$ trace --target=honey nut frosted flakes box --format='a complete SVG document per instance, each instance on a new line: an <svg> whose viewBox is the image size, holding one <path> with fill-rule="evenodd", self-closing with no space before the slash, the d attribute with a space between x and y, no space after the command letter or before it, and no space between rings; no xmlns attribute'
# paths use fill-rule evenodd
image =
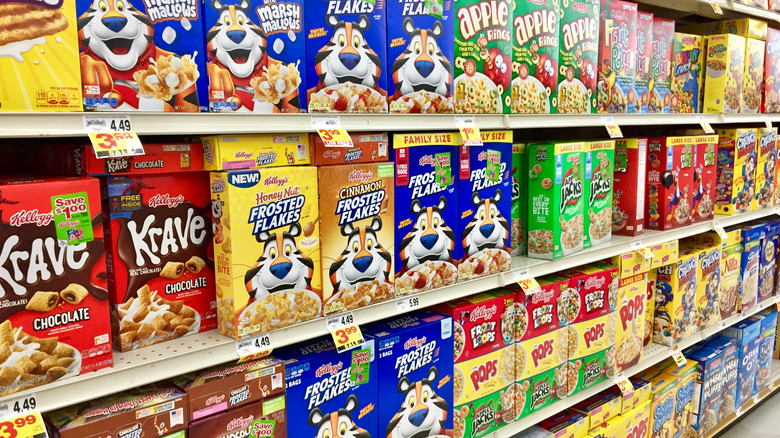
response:
<svg viewBox="0 0 780 438"><path fill-rule="evenodd" d="M350 136L353 143L353 147L326 147L319 135L315 133L309 134L309 142L311 150L312 164L318 166L334 165L356 163L364 163L390 160L389 149L388 133L383 132L381 133L357 133Z"/></svg>
<svg viewBox="0 0 780 438"><path fill-rule="evenodd" d="M513 2L509 0L454 0L455 23L454 70L454 104L456 113L509 113L511 101L510 83L512 79L512 30Z"/></svg>
<svg viewBox="0 0 780 438"><path fill-rule="evenodd" d="M653 14L639 10L637 14L636 35L637 48L634 87L634 93L636 101L636 113L649 113L649 88L651 63L653 50Z"/></svg>
<svg viewBox="0 0 780 438"><path fill-rule="evenodd" d="M579 251L583 248L584 232L584 174L583 155L585 143L552 143L530 144L529 149L529 212L528 253L530 257L546 259L556 259Z"/></svg>
<svg viewBox="0 0 780 438"><path fill-rule="evenodd" d="M702 47L703 40L701 36L675 32L674 37L672 71L670 87L672 95L670 113L699 113L699 95L702 84L702 65L701 61L703 56Z"/></svg>
<svg viewBox="0 0 780 438"><path fill-rule="evenodd" d="M693 181L693 157L696 152L693 137L663 137L648 139L647 160L647 180L648 190L646 210L647 214L647 224L648 229L662 230L680 227L688 223L692 213L692 205L695 187Z"/></svg>
<svg viewBox="0 0 780 438"><path fill-rule="evenodd" d="M636 364L641 360L645 334L647 279L645 273L619 279L618 308L616 316L616 329L614 373L621 372Z"/></svg>
<svg viewBox="0 0 780 438"><path fill-rule="evenodd" d="M740 272L742 248L741 244L740 243L723 248L721 256L721 273L722 277L721 281L720 304L720 316L721 320L725 319L733 315L737 311L738 299L741 293Z"/></svg>
<svg viewBox="0 0 780 438"><path fill-rule="evenodd" d="M395 134L393 143L396 168L395 205L395 284L396 294L401 296L455 284L458 278L457 262L454 256L456 241L454 229L457 229L457 204L455 176L460 136L456 133L424 133L420 134Z"/></svg>
<svg viewBox="0 0 780 438"><path fill-rule="evenodd" d="M583 227L585 232L583 248L599 245L610 241L612 233L614 158L615 140L604 140L585 143L585 151L583 155L585 160L584 189L584 222Z"/></svg>
<svg viewBox="0 0 780 438"><path fill-rule="evenodd" d="M558 100L557 95L559 44L559 17L560 11L559 0L519 0L514 2L514 33L512 55L511 112L517 114L556 113Z"/></svg>
<svg viewBox="0 0 780 438"><path fill-rule="evenodd" d="M755 181L756 188L754 204L757 204L751 209L764 208L774 205L774 194L776 189L775 172L777 152L776 148L777 128L770 128L762 127L757 129L757 148L758 152Z"/></svg>
<svg viewBox="0 0 780 438"><path fill-rule="evenodd" d="M612 214L612 234L633 236L643 233L644 229L645 200L645 186L647 154L647 138L636 138L634 139L620 139L615 142L613 185Z"/></svg>
<svg viewBox="0 0 780 438"><path fill-rule="evenodd" d="M387 4L387 16L393 18L387 20L387 38L388 42L386 70L392 69L392 74L388 81L388 104L391 113L453 113L452 85L453 76L453 34L454 18L452 14L452 0L447 0L440 4L435 3L438 10L432 11L426 7L427 0L390 0Z"/></svg>
<svg viewBox="0 0 780 438"><path fill-rule="evenodd" d="M528 188L527 177L528 171L527 144L514 144L512 148L512 204L510 230L510 246L512 255L523 255L527 254L527 240L528 206L527 202L528 196Z"/></svg>
<svg viewBox="0 0 780 438"><path fill-rule="evenodd" d="M718 135L701 135L695 137L694 141L696 149L694 157L693 168L693 190L691 222L697 222L707 220L712 217L714 210L714 204L716 197L717 166L716 161L718 149Z"/></svg>
<svg viewBox="0 0 780 438"><path fill-rule="evenodd" d="M717 196L715 202L715 212L719 214L732 215L739 212L746 212L753 208L756 186L755 182L758 152L757 147L757 129L740 128L742 129L733 129L719 130L718 159L718 167Z"/></svg>
<svg viewBox="0 0 780 438"><path fill-rule="evenodd" d="M654 325L653 342L670 346L687 337L691 334L693 317L695 316L695 302L697 290L697 280L698 258L697 254L682 255L676 264L664 266L657 269L654 312Z"/></svg>
<svg viewBox="0 0 780 438"><path fill-rule="evenodd" d="M600 7L599 0L565 0L561 3L559 49L558 89L557 93L558 99L557 112L564 114L596 113L597 109L597 94L599 39L599 17Z"/></svg>
<svg viewBox="0 0 780 438"><path fill-rule="evenodd" d="M637 113L639 101L634 92L636 75L637 43L637 4L618 0L601 0L600 23L604 26L599 32L599 65L597 90L598 98L598 113Z"/></svg>
<svg viewBox="0 0 780 438"><path fill-rule="evenodd" d="M456 242L455 257L458 261L458 280L462 281L509 270L511 266L510 245L511 193L512 176L511 172L512 158L512 131L481 131L483 146L460 146L460 172L457 180L458 212L456 234L461 240Z"/></svg>
<svg viewBox="0 0 780 438"><path fill-rule="evenodd" d="M735 113L740 112L742 104L743 80L746 46L746 37L730 34L708 35L705 83L706 81L703 113Z"/></svg>
<svg viewBox="0 0 780 438"><path fill-rule="evenodd" d="M306 62L305 79L309 112L334 112L387 113L387 88L389 68L385 63L387 59L386 2L382 0L373 2L357 0L313 0L305 2L304 17Z"/></svg>
<svg viewBox="0 0 780 438"><path fill-rule="evenodd" d="M392 253L394 249L394 165L390 163L367 163L339 166L326 166L317 168L319 181L320 241L322 266L324 315L350 310L387 300L394 296L394 274Z"/></svg>
<svg viewBox="0 0 780 438"><path fill-rule="evenodd" d="M217 301L219 332L230 337L243 337L266 332L315 318L322 314L319 216L317 194L317 167L290 167L211 173L212 224L215 229L214 250L216 262Z"/></svg>
<svg viewBox="0 0 780 438"><path fill-rule="evenodd" d="M207 56L204 35L204 6L198 0L178 0L167 2L148 2L140 0L113 1L95 0L76 0L78 21L82 92L85 111L133 111L208 112L208 94L209 78L206 67Z"/></svg>
<svg viewBox="0 0 780 438"><path fill-rule="evenodd" d="M761 110L762 113L776 113L780 112L780 64L780 30L768 27L766 39L764 67L764 75L763 96ZM780 6L780 0L776 3Z"/></svg>
<svg viewBox="0 0 780 438"><path fill-rule="evenodd" d="M764 41L752 38L746 39L746 50L744 60L743 87L741 113L756 113L760 112L762 93L762 89L764 82L764 60L766 43Z"/></svg>
<svg viewBox="0 0 780 438"><path fill-rule="evenodd" d="M307 164L311 162L309 137L304 134L249 134L247 135L221 136L202 137L203 149L203 164L205 170L234 170Z"/></svg>
<svg viewBox="0 0 780 438"><path fill-rule="evenodd" d="M669 113L671 102L671 67L674 44L675 21L671 20L655 17L653 19L653 34L652 57L650 61L650 79L648 89L649 96L648 105L648 113Z"/></svg>

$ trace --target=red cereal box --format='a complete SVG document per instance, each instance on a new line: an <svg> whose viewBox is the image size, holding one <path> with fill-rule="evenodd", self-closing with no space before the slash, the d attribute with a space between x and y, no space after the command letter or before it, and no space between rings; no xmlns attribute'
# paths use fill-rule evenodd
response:
<svg viewBox="0 0 780 438"><path fill-rule="evenodd" d="M647 164L647 178L648 194L646 207L647 219L647 224L648 229L662 230L679 227L688 223L690 219L693 193L693 159L694 147L692 143L692 137L662 137L648 139Z"/></svg>
<svg viewBox="0 0 780 438"><path fill-rule="evenodd" d="M601 21L602 29L599 33L600 38L599 59L599 79L597 87L599 113L636 113L639 105L634 93L634 86L636 73L637 45L637 4L618 0L601 0Z"/></svg>
<svg viewBox="0 0 780 438"><path fill-rule="evenodd" d="M765 51L764 69L764 81L762 107L762 113L776 113L780 112L780 82L778 78L780 66L780 30L769 27L767 31ZM779 11L780 9L780 1L776 1Z"/></svg>
<svg viewBox="0 0 780 438"><path fill-rule="evenodd" d="M636 101L636 112L641 113L648 113L649 103L649 91L651 63L653 48L653 36L652 34L654 14L642 11L638 11L637 20L637 38L636 73L634 87L634 93Z"/></svg>
<svg viewBox="0 0 780 438"><path fill-rule="evenodd" d="M693 190L691 223L706 220L712 217L714 210L714 203L716 196L717 167L716 163L718 143L718 135L701 135L694 137L695 151L693 167Z"/></svg>
<svg viewBox="0 0 780 438"><path fill-rule="evenodd" d="M633 139L620 139L616 141L614 174L612 228L612 234L633 236L643 233L644 229L646 161L647 138L635 138Z"/></svg>
<svg viewBox="0 0 780 438"><path fill-rule="evenodd" d="M648 113L669 113L671 102L671 68L675 26L675 21L654 17L653 20L653 50L650 65L650 77Z"/></svg>
<svg viewBox="0 0 780 438"><path fill-rule="evenodd" d="M0 182L0 242L0 320L0 372L0 397L112 365L102 217L100 207L100 193L98 180L90 178L2 178Z"/></svg>
<svg viewBox="0 0 780 438"><path fill-rule="evenodd" d="M317 166L386 161L390 160L388 148L389 150L388 134L385 132L381 133L358 133L350 136L354 147L326 147L318 134L310 134L310 141L312 164Z"/></svg>

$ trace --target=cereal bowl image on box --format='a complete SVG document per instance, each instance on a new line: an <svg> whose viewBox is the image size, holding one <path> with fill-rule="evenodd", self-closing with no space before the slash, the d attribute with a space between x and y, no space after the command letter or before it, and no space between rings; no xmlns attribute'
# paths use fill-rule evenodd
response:
<svg viewBox="0 0 780 438"><path fill-rule="evenodd" d="M557 94L559 22L557 18L559 11L559 0L552 0L547 2L516 1L514 8L514 34L512 52L511 112L523 114L551 113L551 107L557 105Z"/></svg>

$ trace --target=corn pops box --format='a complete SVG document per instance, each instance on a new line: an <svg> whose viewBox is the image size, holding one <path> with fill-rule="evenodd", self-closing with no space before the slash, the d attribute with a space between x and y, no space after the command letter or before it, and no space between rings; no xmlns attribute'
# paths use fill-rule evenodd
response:
<svg viewBox="0 0 780 438"><path fill-rule="evenodd" d="M780 113L780 66L777 65L780 60L780 30L772 28L768 28L766 38L764 68L764 80L762 102L761 101L762 113ZM777 1L778 6L780 7L780 1Z"/></svg>
<svg viewBox="0 0 780 438"><path fill-rule="evenodd" d="M757 148L758 154L755 181L756 186L755 191L755 199L756 208L765 208L774 205L774 194L776 190L775 171L777 160L776 140L777 134L777 128L770 128L762 127L757 129Z"/></svg>
<svg viewBox="0 0 780 438"><path fill-rule="evenodd" d="M560 7L559 0L536 1L532 0L514 1L514 33L512 55L511 112L517 114L556 113L558 103L557 96L559 45L559 18Z"/></svg>
<svg viewBox="0 0 780 438"><path fill-rule="evenodd" d="M744 62L742 105L741 112L754 114L760 112L762 93L762 89L764 82L764 60L766 43L762 40L751 38L746 39L746 50Z"/></svg>
<svg viewBox="0 0 780 438"><path fill-rule="evenodd" d="M716 161L718 149L718 135L703 135L694 137L694 142L696 148L693 165L693 183L694 189L691 208L692 207L691 222L697 222L709 219L714 213L714 204L716 197L716 192L717 170Z"/></svg>
<svg viewBox="0 0 780 438"><path fill-rule="evenodd" d="M649 91L651 66L651 62L653 50L653 14L648 12L638 11L637 15L636 38L637 43L636 66L636 73L634 81L634 92L636 108L636 113L649 113L649 100L650 96Z"/></svg>
<svg viewBox="0 0 780 438"><path fill-rule="evenodd" d="M376 2L365 2L349 0L315 0L306 2L304 13L306 65L304 82L307 88L308 112L386 113L387 109L388 66L383 64L387 61L386 3L382 1Z"/></svg>
<svg viewBox="0 0 780 438"><path fill-rule="evenodd" d="M653 19L653 48L652 57L650 63L650 84L648 87L648 113L669 113L671 109L671 67L674 45L674 38L675 22L671 20L655 17Z"/></svg>
<svg viewBox="0 0 780 438"><path fill-rule="evenodd" d="M603 25L603 30L599 30L599 67L597 89L598 102L597 113L636 113L639 102L634 92L635 88L637 49L637 4L618 0L601 0L600 9L600 21Z"/></svg>
<svg viewBox="0 0 780 438"><path fill-rule="evenodd" d="M697 290L697 270L698 258L696 254L682 255L676 264L664 266L657 269L657 278L656 282L653 342L665 345L672 345L689 336L692 330L692 322L695 315L695 301Z"/></svg>
<svg viewBox="0 0 780 438"><path fill-rule="evenodd" d="M647 227L651 229L662 230L679 227L687 224L690 219L694 191L693 176L693 157L695 153L695 147L692 137L664 137L648 139L647 171L648 201L646 206L647 214Z"/></svg>
<svg viewBox="0 0 780 438"><path fill-rule="evenodd" d="M746 42L746 38L738 35L728 34L709 35L707 48L704 104L703 113L737 113L741 110L743 87L743 82Z"/></svg>
<svg viewBox="0 0 780 438"><path fill-rule="evenodd" d="M584 158L585 162L583 206L584 212L584 228L585 232L583 248L599 245L610 241L612 233L614 158L615 140L604 140L585 143Z"/></svg>
<svg viewBox="0 0 780 438"><path fill-rule="evenodd" d="M396 295L406 295L457 283L458 277L457 262L454 255L456 245L454 229L457 229L457 205L455 177L455 166L460 138L457 133L426 133L422 134L395 134L394 141L396 172L395 203L395 280Z"/></svg>
<svg viewBox="0 0 780 438"><path fill-rule="evenodd" d="M626 438L646 438L651 427L650 418L651 401L648 400L641 403L637 406L629 411L622 414L623 416L627 418Z"/></svg>
<svg viewBox="0 0 780 438"><path fill-rule="evenodd" d="M411 1L388 1L387 6L387 15L393 19L387 20L388 43L386 69L392 68L392 73L388 81L388 104L391 113L453 113L452 90L453 70L452 66L453 54L453 30L452 1L446 1L442 4L434 3L436 10L428 10L426 0L413 0Z"/></svg>
<svg viewBox="0 0 780 438"><path fill-rule="evenodd" d="M249 134L247 135L217 136L202 137L203 149L203 165L205 170L234 170L307 164L311 162L309 137L304 134Z"/></svg>
<svg viewBox="0 0 780 438"><path fill-rule="evenodd" d="M647 150L647 138L637 138L633 139L617 139L615 146L614 163L612 213L612 234L633 236L640 234L644 231L645 204L646 200L645 189Z"/></svg>
<svg viewBox="0 0 780 438"><path fill-rule="evenodd" d="M721 274L720 303L719 307L721 320L731 316L737 311L738 299L741 293L740 271L742 252L742 245L739 243L723 248L721 255Z"/></svg>
<svg viewBox="0 0 780 438"><path fill-rule="evenodd" d="M699 95L702 84L702 47L703 37L696 35L675 32L673 54L672 71L670 87L672 95L670 113L699 113Z"/></svg>
<svg viewBox="0 0 780 438"><path fill-rule="evenodd" d="M196 0L178 0L174 2L148 2L136 0L111 3L100 0L77 0L82 95L86 111L133 111L208 112L208 77L206 66L207 55L204 40L204 6Z"/></svg>
<svg viewBox="0 0 780 438"><path fill-rule="evenodd" d="M232 337L242 337L270 331L314 318L322 314L322 273L320 265L320 240L317 189L317 169L313 167L291 167L211 173L212 224L215 231L214 248L216 263L217 307L220 333Z"/></svg>
<svg viewBox="0 0 780 438"><path fill-rule="evenodd" d="M645 274L637 274L619 280L616 321L616 330L614 372L621 372L636 364L641 360L645 334L647 280Z"/></svg>
<svg viewBox="0 0 780 438"><path fill-rule="evenodd" d="M558 84L558 113L570 114L589 113L595 113L598 107L597 86L598 77L599 27L600 4L598 0L580 0L561 4L560 23Z"/></svg>
<svg viewBox="0 0 780 438"><path fill-rule="evenodd" d="M527 144L522 143L513 145L512 154L512 205L510 229L511 255L523 255L527 254L527 236L528 214L528 188L527 179L528 171Z"/></svg>
<svg viewBox="0 0 780 438"><path fill-rule="evenodd" d="M756 187L755 179L758 153L757 148L757 134L756 129L743 129L719 130L717 196L715 202L715 213L720 214L732 215L738 212L745 212L751 210L753 205Z"/></svg>

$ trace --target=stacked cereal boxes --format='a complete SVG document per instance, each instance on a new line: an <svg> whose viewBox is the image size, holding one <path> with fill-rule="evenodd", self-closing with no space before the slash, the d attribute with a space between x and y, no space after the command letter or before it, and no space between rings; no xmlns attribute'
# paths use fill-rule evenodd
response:
<svg viewBox="0 0 780 438"><path fill-rule="evenodd" d="M522 143L513 145L512 154L512 204L510 230L511 252L512 255L523 255L527 254L528 198L528 167L527 144Z"/></svg>
<svg viewBox="0 0 780 438"><path fill-rule="evenodd" d="M695 148L692 137L663 137L648 139L647 165L648 202L646 206L648 222L647 227L651 229L662 230L679 227L688 223L691 216L694 192L693 175L693 157L695 153Z"/></svg>
<svg viewBox="0 0 780 438"><path fill-rule="evenodd" d="M671 102L671 66L674 44L673 40L674 36L675 22L671 20L655 17L653 19L653 48L650 73L648 113L669 113Z"/></svg>
<svg viewBox="0 0 780 438"><path fill-rule="evenodd" d="M694 401L692 421L693 428L700 434L704 434L718 424L724 388L726 374L724 370L724 354L720 351L706 346L685 352L686 357L690 360L698 362L694 391Z"/></svg>
<svg viewBox="0 0 780 438"><path fill-rule="evenodd" d="M721 256L721 268L720 307L720 319L728 318L738 311L739 302L739 298L741 294L741 266L742 252L743 248L741 243L742 237L741 229L736 229L728 231L728 238L723 244Z"/></svg>
<svg viewBox="0 0 780 438"><path fill-rule="evenodd" d="M747 113L758 113L761 107L762 91L764 84L764 76L765 68L764 63L767 35L767 22L749 18L720 21L716 26L716 33L728 33L738 35L746 38L746 49L744 54L743 87L740 112Z"/></svg>
<svg viewBox="0 0 780 438"><path fill-rule="evenodd" d="M557 109L558 62L559 58L559 0L551 0L544 2L528 0L524 1L515 1L514 18L514 35L512 53L511 113L522 114L555 113Z"/></svg>
<svg viewBox="0 0 780 438"><path fill-rule="evenodd" d="M738 351L739 346L736 340L723 336L718 336L707 341L703 347L715 349L721 356L723 366L722 389L720 399L720 408L718 414L718 420L723 421L729 414L733 413L736 407L736 395L740 360Z"/></svg>
<svg viewBox="0 0 780 438"><path fill-rule="evenodd" d="M652 391L652 396L650 420L650 436L657 437L668 437L673 436L675 431L674 418L678 380L675 376L662 373L651 379Z"/></svg>
<svg viewBox="0 0 780 438"><path fill-rule="evenodd" d="M764 66L764 80L762 106L762 113L776 113L780 112L780 64L777 63L780 61L780 30L768 27L767 30ZM780 6L780 2L776 3Z"/></svg>
<svg viewBox="0 0 780 438"><path fill-rule="evenodd" d="M674 43L671 82L670 86L672 95L670 113L695 113L699 112L700 91L702 87L702 52L703 38L700 36L676 32L674 36Z"/></svg>
<svg viewBox="0 0 780 438"><path fill-rule="evenodd" d="M627 418L626 437L646 437L651 427L650 422L650 411L652 402L648 399L629 411L622 414L623 416Z"/></svg>
<svg viewBox="0 0 780 438"><path fill-rule="evenodd" d="M613 198L612 229L612 234L633 236L640 234L644 231L645 197L645 189L647 146L647 139L643 138L621 139L616 141L615 150Z"/></svg>
<svg viewBox="0 0 780 438"><path fill-rule="evenodd" d="M318 166L358 163L363 163L390 160L389 149L388 133L384 132L377 133L358 133L350 136L353 144L353 147L345 147L325 146L320 136L315 133L309 134L309 140L311 147L311 164Z"/></svg>
<svg viewBox="0 0 780 438"><path fill-rule="evenodd" d="M586 142L583 156L585 161L583 205L584 215L584 222L583 226L585 234L582 248L587 248L605 243L611 240L612 231L613 201L614 156L615 140Z"/></svg>
<svg viewBox="0 0 780 438"><path fill-rule="evenodd" d="M755 224L742 226L742 254L740 268L740 283L741 287L738 308L741 311L747 310L757 304L760 278L760 262L762 250L762 243L765 237L766 231L766 226L762 224Z"/></svg>
<svg viewBox="0 0 780 438"><path fill-rule="evenodd" d="M598 104L597 89L599 45L599 26L600 4L598 0L582 0L584 1L561 3L559 49L558 92L558 103L557 112L565 114L596 113Z"/></svg>
<svg viewBox="0 0 780 438"><path fill-rule="evenodd" d="M777 160L776 137L777 139L777 128L772 128L762 127L757 129L757 149L758 153L755 180L755 197L757 200L757 208L765 208L774 204L774 196L776 189L776 183L775 176Z"/></svg>
<svg viewBox="0 0 780 438"><path fill-rule="evenodd" d="M634 94L636 101L636 113L649 113L649 101L650 97L649 90L651 70L651 62L653 50L653 14L642 11L638 11L637 18L636 36L637 44L636 67L636 74L634 84Z"/></svg>
<svg viewBox="0 0 780 438"><path fill-rule="evenodd" d="M715 213L720 214L732 215L738 212L745 212L752 209L755 201L754 197L756 188L755 180L757 163L757 134L755 129L742 128L719 130L717 196L715 202Z"/></svg>
<svg viewBox="0 0 780 438"><path fill-rule="evenodd" d="M718 135L701 135L694 137L696 150L693 165L694 170L693 177L694 193L693 191L691 222L697 222L707 220L714 214L714 204L716 197L716 192L717 170L716 161L718 149Z"/></svg>
<svg viewBox="0 0 780 438"><path fill-rule="evenodd" d="M732 34L709 35L707 49L704 106L702 113L736 113L740 111L742 104L744 59L746 46L746 38Z"/></svg>
<svg viewBox="0 0 780 438"><path fill-rule="evenodd" d="M724 330L723 335L736 340L738 345L739 364L739 372L738 376L735 406L740 406L755 393L755 385L762 334L762 329L760 321L748 319L740 322L735 325Z"/></svg>
<svg viewBox="0 0 780 438"><path fill-rule="evenodd" d="M780 239L780 221L774 220L765 223L766 227L765 237L762 241L761 249L760 262L759 293L758 301L763 302L775 294L776 284L775 273L777 269L777 250Z"/></svg>
<svg viewBox="0 0 780 438"><path fill-rule="evenodd" d="M694 410L695 380L698 369L698 363L695 361L687 360L685 365L679 367L671 365L662 373L673 377L677 379L673 423L675 430L674 437L682 438L691 426L693 410Z"/></svg>
<svg viewBox="0 0 780 438"><path fill-rule="evenodd" d="M603 30L599 32L599 60L597 92L598 97L597 101L599 113L637 113L640 101L635 94L635 81L637 65L637 4L618 0L600 0L600 21L603 25Z"/></svg>
<svg viewBox="0 0 780 438"><path fill-rule="evenodd" d="M653 342L665 345L673 345L690 335L692 330L692 321L695 314L695 302L697 291L698 253L694 254L681 255L677 263L661 267L657 269L654 310L654 325Z"/></svg>
<svg viewBox="0 0 780 438"><path fill-rule="evenodd" d="M298 134L248 134L250 135L216 136L202 137L203 151L203 169L212 171L250 169L254 168L309 164L311 160L309 149L309 140L306 135Z"/></svg>
<svg viewBox="0 0 780 438"><path fill-rule="evenodd" d="M617 305L615 359L615 372L621 372L641 361L646 327L646 305L647 283L646 274L641 273L619 278Z"/></svg>
<svg viewBox="0 0 780 438"><path fill-rule="evenodd" d="M761 337L761 343L759 348L758 367L754 392L758 392L770 384L769 378L772 370L772 355L776 337L776 332L778 317L778 313L776 309L770 308L763 311L758 315L754 316L760 319L762 332Z"/></svg>

